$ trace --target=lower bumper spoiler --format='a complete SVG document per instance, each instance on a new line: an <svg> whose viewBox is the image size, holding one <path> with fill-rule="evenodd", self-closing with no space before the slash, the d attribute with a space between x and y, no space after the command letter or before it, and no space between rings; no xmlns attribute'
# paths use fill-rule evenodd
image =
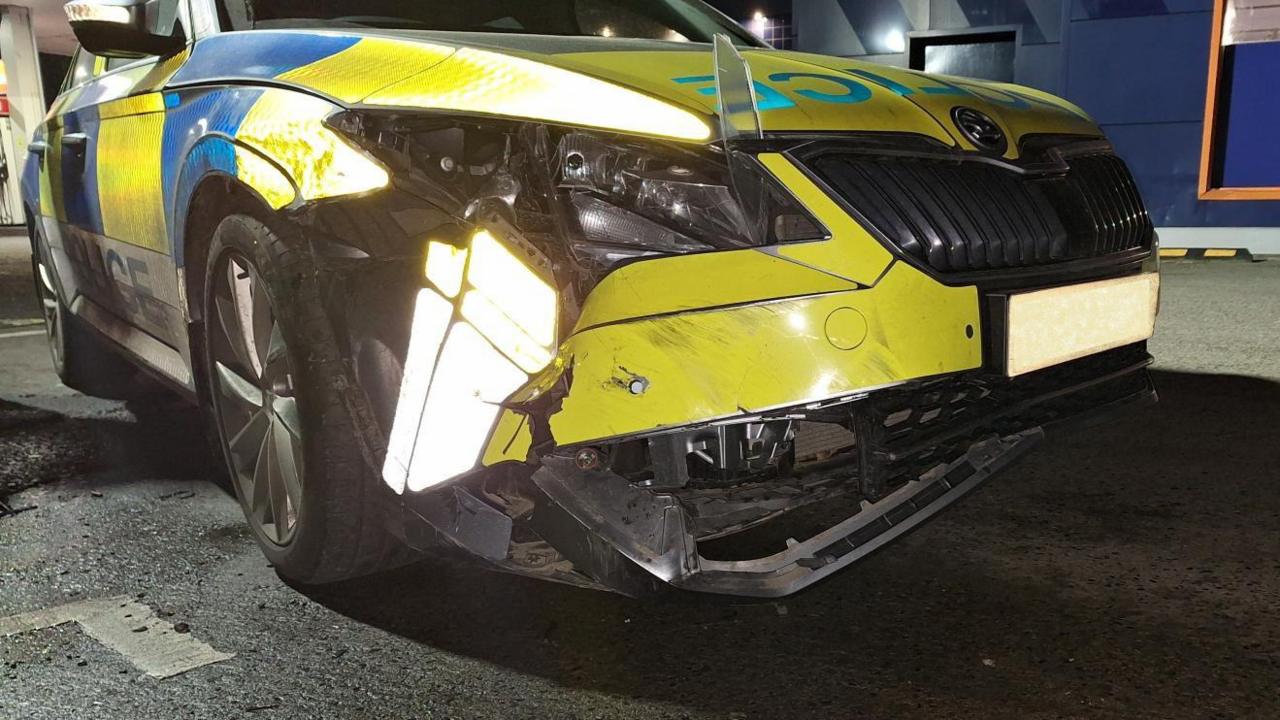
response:
<svg viewBox="0 0 1280 720"><path fill-rule="evenodd" d="M1043 431L1038 428L1003 438L993 438L973 445L963 458L912 481L874 504L865 502L854 516L775 555L744 561L719 561L702 558L692 535L686 531L683 512L674 497L651 494L610 473L582 473L568 464L549 464L536 473L533 480L558 506L640 567L673 586L694 591L741 596L772 598L793 594L859 560L927 521L1037 445L1043 438Z"/></svg>
<svg viewBox="0 0 1280 720"><path fill-rule="evenodd" d="M400 508L399 532L415 547L435 545L433 538L464 549L507 571L638 595L664 584L691 591L772 599L793 594L862 559L928 521L1037 446L1057 425L1091 420L1122 407L1154 401L1157 396L1145 369L1151 360L1143 351L1137 362L1125 354L1107 361L1110 370L1085 374L1003 405L975 428L968 422L948 423L927 438L930 446L946 441L953 450L948 464L937 464L873 502L863 501L849 516L803 540L787 539L778 553L752 559L726 560L704 557L691 515L676 495L648 489L607 470L581 470L570 457L549 456L532 475L531 509L511 517L459 486L416 499ZM512 560L521 544L513 533L516 525L524 525L567 562L533 568Z"/></svg>
<svg viewBox="0 0 1280 720"><path fill-rule="evenodd" d="M690 591L774 599L793 594L860 560L926 522L1034 448L1044 439L1046 428L1089 420L1126 406L1154 402L1157 396L1145 371L1149 356L1141 363L1041 396L1027 405L1051 401L1114 379L1141 373L1139 386L1083 411L1076 411L1006 435L991 434L972 443L954 462L935 467L875 502L863 502L854 515L803 541L788 540L784 551L756 559L726 561L702 557L685 511L676 497L640 488L623 478L605 471L580 471L571 460L551 458L533 476L533 481L549 501L539 512L538 530L555 528L560 539L577 538L570 542L551 541L582 570L598 582L626 593L636 590L635 569L644 569L643 575Z"/></svg>

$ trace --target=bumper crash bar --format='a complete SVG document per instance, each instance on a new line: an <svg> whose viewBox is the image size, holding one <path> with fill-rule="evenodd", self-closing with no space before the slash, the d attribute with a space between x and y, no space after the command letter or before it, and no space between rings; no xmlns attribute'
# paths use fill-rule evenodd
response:
<svg viewBox="0 0 1280 720"><path fill-rule="evenodd" d="M1044 431L1038 427L1013 435L977 441L957 462L935 468L873 504L864 502L854 516L802 542L788 541L788 549L770 556L744 561L712 561L698 554L696 538L687 530L686 514L675 497L637 488L623 478L608 472L581 472L568 461L550 461L532 477L551 502L604 543L591 543L596 561L601 547L607 544L655 577L679 588L700 592L769 598L790 595L863 558L929 519L1037 445L1043 439Z"/></svg>

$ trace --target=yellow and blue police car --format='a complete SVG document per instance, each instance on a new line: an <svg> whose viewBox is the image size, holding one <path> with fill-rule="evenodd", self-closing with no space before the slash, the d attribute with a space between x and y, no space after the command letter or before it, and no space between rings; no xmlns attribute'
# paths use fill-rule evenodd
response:
<svg viewBox="0 0 1280 720"><path fill-rule="evenodd" d="M1146 370L1160 292L1155 232L1129 170L1080 107L1032 89L771 49L698 0L474 0L465 3L397 0L73 0L65 8L82 47L26 162L23 197L54 364L65 384L93 395L127 397L141 371L202 406L254 536L281 574L308 583L366 575L434 547L458 548L504 571L633 594L661 586L760 597L789 595L863 558L936 514L1030 449L1059 423L1156 396Z"/></svg>

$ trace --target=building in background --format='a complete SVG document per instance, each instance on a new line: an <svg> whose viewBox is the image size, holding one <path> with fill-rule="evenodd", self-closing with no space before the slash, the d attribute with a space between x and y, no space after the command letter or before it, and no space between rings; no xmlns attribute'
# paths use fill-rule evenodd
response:
<svg viewBox="0 0 1280 720"><path fill-rule="evenodd" d="M755 2L748 0L712 0L711 4L777 49L795 49L795 36L792 15L792 0L762 0Z"/></svg>
<svg viewBox="0 0 1280 720"><path fill-rule="evenodd" d="M758 11L766 17L790 18L787 47L802 51L850 57L934 72L1009 81L1040 88L1071 99L1097 119L1134 171L1167 247L1247 247L1257 252L1280 253L1280 147L1273 135L1280 124L1280 94L1272 92L1280 71L1280 0L802 0L755 3L724 0L713 3L748 26Z"/></svg>

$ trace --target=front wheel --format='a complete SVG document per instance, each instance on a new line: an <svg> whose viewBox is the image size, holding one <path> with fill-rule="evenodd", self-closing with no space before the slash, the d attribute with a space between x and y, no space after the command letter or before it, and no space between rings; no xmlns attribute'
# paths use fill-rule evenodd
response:
<svg viewBox="0 0 1280 720"><path fill-rule="evenodd" d="M325 343L324 319L318 297L302 271L304 261L267 226L250 216L234 215L221 222L210 245L205 280L203 336L205 366L216 431L235 491L254 535L268 558L284 576L303 583L329 582L360 576L388 567L404 556L401 548L379 521L376 493L380 489L355 444L355 432L332 384L325 381L324 353L315 350Z"/></svg>

